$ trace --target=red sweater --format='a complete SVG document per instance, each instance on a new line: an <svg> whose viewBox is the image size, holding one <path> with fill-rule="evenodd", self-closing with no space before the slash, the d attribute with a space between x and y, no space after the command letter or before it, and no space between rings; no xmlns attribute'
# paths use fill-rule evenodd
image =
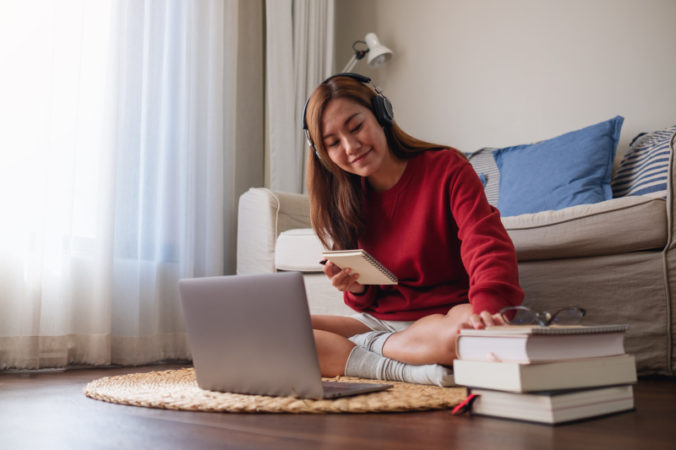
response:
<svg viewBox="0 0 676 450"><path fill-rule="evenodd" d="M410 160L402 176L395 186L384 192L374 192L364 183L364 212L368 229L358 244L381 262L399 278L399 284L392 286L369 286L361 296L345 292L345 303L357 311L369 313L378 318L388 320L415 320L434 313L444 314L456 304L471 302L475 313L485 310L495 313L505 306L518 305L523 301L523 291L519 288L516 254L513 245L500 220L499 211L487 202L481 182L470 164L453 150L424 151Z"/></svg>

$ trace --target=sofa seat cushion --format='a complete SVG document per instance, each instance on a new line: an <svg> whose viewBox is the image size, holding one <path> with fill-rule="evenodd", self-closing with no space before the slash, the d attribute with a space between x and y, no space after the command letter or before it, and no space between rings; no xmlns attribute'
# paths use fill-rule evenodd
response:
<svg viewBox="0 0 676 450"><path fill-rule="evenodd" d="M322 267L319 262L322 258L322 253L324 248L312 228L299 228L285 231L278 236L275 247L275 268L278 270L308 272L322 272Z"/></svg>
<svg viewBox="0 0 676 450"><path fill-rule="evenodd" d="M667 230L666 191L637 196L623 197L592 204L579 205L562 209L502 218L502 222L514 243L519 261L567 258L618 254L636 251L663 248L667 241Z"/></svg>

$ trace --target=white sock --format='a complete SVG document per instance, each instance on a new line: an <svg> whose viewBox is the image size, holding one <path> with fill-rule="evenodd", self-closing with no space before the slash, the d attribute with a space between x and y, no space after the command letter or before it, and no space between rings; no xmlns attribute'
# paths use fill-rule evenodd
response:
<svg viewBox="0 0 676 450"><path fill-rule="evenodd" d="M452 369L437 364L419 365L408 364L391 359L370 351L360 346L355 346L348 357L345 368L345 375L349 376L383 380L392 381L400 381L419 384L425 384L441 386L454 386L454 381Z"/></svg>
<svg viewBox="0 0 676 450"><path fill-rule="evenodd" d="M385 331L372 331L356 335L349 338L355 344L383 356L383 351L382 351L385 341L394 333Z"/></svg>

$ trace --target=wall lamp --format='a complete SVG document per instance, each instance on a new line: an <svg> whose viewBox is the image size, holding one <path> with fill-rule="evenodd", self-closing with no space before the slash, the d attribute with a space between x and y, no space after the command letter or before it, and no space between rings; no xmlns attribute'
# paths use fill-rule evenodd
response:
<svg viewBox="0 0 676 450"><path fill-rule="evenodd" d="M341 72L343 73L352 71L356 64L367 55L367 63L372 66L377 66L390 60L392 56L392 51L380 43L375 33L367 33L363 41L359 39L352 44L353 54L347 64Z"/></svg>

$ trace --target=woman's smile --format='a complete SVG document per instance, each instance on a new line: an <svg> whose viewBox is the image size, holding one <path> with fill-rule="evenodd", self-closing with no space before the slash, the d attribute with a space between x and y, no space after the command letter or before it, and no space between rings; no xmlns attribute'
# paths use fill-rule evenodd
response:
<svg viewBox="0 0 676 450"><path fill-rule="evenodd" d="M371 153L373 149L371 148L369 148L369 149L362 153L350 162L352 163L350 164L354 164L358 162L363 160L365 157Z"/></svg>

